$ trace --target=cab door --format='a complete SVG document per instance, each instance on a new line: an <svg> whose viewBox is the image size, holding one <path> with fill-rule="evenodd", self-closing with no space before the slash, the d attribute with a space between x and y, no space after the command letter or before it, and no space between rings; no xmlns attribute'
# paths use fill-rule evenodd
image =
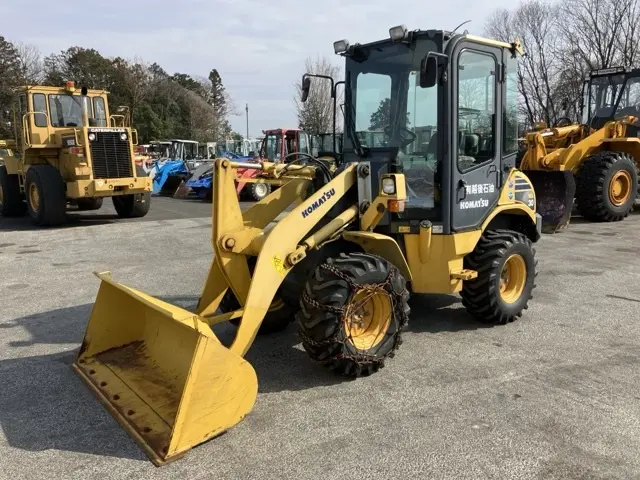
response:
<svg viewBox="0 0 640 480"><path fill-rule="evenodd" d="M452 88L451 103L451 183L452 192L451 199L451 230L455 232L469 230L479 227L498 201L502 177L501 171L502 105L503 74L502 49L478 44L467 41L463 41L455 47L452 57L451 74Z"/></svg>

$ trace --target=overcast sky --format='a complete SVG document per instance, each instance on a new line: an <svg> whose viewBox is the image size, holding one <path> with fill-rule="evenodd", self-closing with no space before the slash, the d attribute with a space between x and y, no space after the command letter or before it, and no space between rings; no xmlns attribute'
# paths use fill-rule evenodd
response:
<svg viewBox="0 0 640 480"><path fill-rule="evenodd" d="M25 21L4 22L0 33L9 40L34 44L46 55L75 45L96 49L106 56L140 57L149 62L156 62L170 73L178 72L206 76L211 68L217 68L241 115L231 117L232 127L241 133L246 134L244 107L249 104L250 135L259 135L263 128L295 127L297 123L293 101L294 84L304 72L304 61L307 56L327 55L338 65L343 64L333 52L333 41L346 37L352 43L363 43L387 37L389 27L405 23L409 29L452 29L464 21L473 20L462 28L482 35L485 18L496 8L511 6L507 0L430 0L325 0L319 1L269 0L111 0L107 2L72 3L62 9L58 3L41 0L3 1L3 18L20 18Z"/></svg>

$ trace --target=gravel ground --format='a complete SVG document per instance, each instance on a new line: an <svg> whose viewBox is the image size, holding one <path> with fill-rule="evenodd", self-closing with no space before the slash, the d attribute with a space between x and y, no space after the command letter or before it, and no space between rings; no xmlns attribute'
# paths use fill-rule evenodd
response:
<svg viewBox="0 0 640 480"><path fill-rule="evenodd" d="M413 314L400 352L376 376L344 382L308 361L293 327L278 335L258 338L246 356L258 373L260 393L253 412L226 434L192 450L182 459L157 469L71 370L99 283L91 271L110 270L118 281L188 308L195 304L212 258L210 240L210 204L154 197L150 216L133 221L116 221L108 201L99 212L75 216L69 228L33 230L26 220L0 221L0 296L0 479L87 478L354 479L424 478L481 479L640 479L640 257L636 246L640 233L639 213L617 224L587 224L575 218L568 231L543 238L537 247L540 271L533 300L524 316L512 325L486 328L469 319L456 296L417 296L412 299ZM232 325L222 325L221 336L234 335Z"/></svg>

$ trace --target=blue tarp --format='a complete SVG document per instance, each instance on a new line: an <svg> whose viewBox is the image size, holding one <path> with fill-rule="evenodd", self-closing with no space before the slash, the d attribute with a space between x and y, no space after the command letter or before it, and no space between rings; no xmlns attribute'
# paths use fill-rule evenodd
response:
<svg viewBox="0 0 640 480"><path fill-rule="evenodd" d="M195 179L193 178L189 179L185 184L186 186L191 188L200 198L206 196L207 190L211 189L213 179L212 175L207 175ZM228 158L234 161L241 162L248 161L252 161L253 157L247 156L241 156L231 152L225 152L220 155L220 157Z"/></svg>
<svg viewBox="0 0 640 480"><path fill-rule="evenodd" d="M187 172L184 162L181 160L167 160L163 162L154 161L155 174L153 178L153 194L159 194L168 177L173 174L186 174Z"/></svg>

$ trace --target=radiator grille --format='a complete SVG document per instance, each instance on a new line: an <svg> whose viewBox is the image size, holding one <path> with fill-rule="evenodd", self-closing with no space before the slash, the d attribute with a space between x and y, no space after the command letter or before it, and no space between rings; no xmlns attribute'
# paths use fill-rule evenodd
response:
<svg viewBox="0 0 640 480"><path fill-rule="evenodd" d="M133 177L132 166L129 144L129 139L123 141L120 137L121 132L97 132L95 140L89 142L92 164L94 178L99 179L122 178Z"/></svg>

